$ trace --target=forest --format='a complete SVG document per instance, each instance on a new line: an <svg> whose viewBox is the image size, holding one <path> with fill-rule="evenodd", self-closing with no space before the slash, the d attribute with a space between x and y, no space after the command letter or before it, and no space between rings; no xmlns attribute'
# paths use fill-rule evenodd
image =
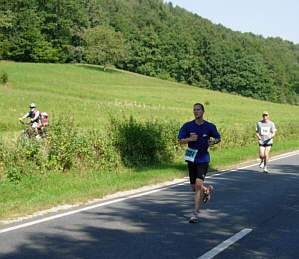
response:
<svg viewBox="0 0 299 259"><path fill-rule="evenodd" d="M61 63L85 63L101 65L113 65L118 68L154 77L183 83L194 86L236 94L257 99L280 103L299 105L299 44L277 38L265 38L259 35L234 31L221 25L214 24L208 20L169 3L165 3L161 0L0 0L0 60L10 60L20 62Z"/></svg>

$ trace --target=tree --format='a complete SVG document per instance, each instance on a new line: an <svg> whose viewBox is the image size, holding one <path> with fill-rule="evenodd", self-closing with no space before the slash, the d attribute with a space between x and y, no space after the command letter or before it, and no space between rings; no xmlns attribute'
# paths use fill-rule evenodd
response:
<svg viewBox="0 0 299 259"><path fill-rule="evenodd" d="M249 33L235 32L221 25L216 25L198 15L190 13L184 9L161 0L8 0L0 0L0 59L33 62L69 62L103 64L105 70L107 64L113 64L119 68L155 77L187 83L191 85L222 91L236 93L250 97L279 102L285 102L299 105L299 64L299 45L279 38L266 38Z"/></svg>
<svg viewBox="0 0 299 259"><path fill-rule="evenodd" d="M12 24L13 18L14 20L13 13L9 10L5 11L5 12L0 10L0 59L1 59L5 56L8 51L10 45L9 41L7 37L8 32L13 26L13 22Z"/></svg>
<svg viewBox="0 0 299 259"><path fill-rule="evenodd" d="M84 33L83 38L86 42L86 56L89 62L93 64L104 64L104 72L108 64L113 64L125 58L128 52L128 48L125 42L124 38L120 32L116 32L113 28L109 26L100 25L89 29Z"/></svg>

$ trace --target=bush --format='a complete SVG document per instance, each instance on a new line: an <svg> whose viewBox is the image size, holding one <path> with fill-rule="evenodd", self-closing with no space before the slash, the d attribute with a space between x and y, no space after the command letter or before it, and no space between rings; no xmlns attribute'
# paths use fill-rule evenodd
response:
<svg viewBox="0 0 299 259"><path fill-rule="evenodd" d="M218 129L221 136L221 142L213 148L217 149L225 147L229 147L246 146L256 143L256 139L255 130L254 126L246 125L245 126L237 128L236 127L230 128L220 128Z"/></svg>
<svg viewBox="0 0 299 259"><path fill-rule="evenodd" d="M122 167L122 162L125 166L134 167L140 167L152 164L172 161L186 147L178 145L177 135L181 125L177 122L171 121L160 121L156 120L148 121L137 121L132 117L120 120L117 118L111 118L111 124L107 129L101 130L83 130L75 125L74 121L69 117L65 117L61 116L58 120L53 120L47 132L47 138L38 140L34 138L24 141L20 141L8 146L0 138L0 180L7 179L12 182L18 183L25 176L45 174L58 171L62 172L75 169L85 172L92 170L116 170ZM220 128L219 130L222 137L222 142L211 149L230 148L236 146L241 146L245 147L257 143L254 128L250 125L244 125L243 127L237 128ZM297 124L287 124L279 125L274 141L283 141L287 139L292 139L297 137L299 133L299 128Z"/></svg>
<svg viewBox="0 0 299 259"><path fill-rule="evenodd" d="M33 175L40 172L41 165L39 153L41 147L41 143L40 143L34 139L30 142L18 142L15 147L6 147L3 142L0 142L0 153L1 151L0 160L0 178L6 178L12 182L17 182L21 181L22 177L25 175Z"/></svg>
<svg viewBox="0 0 299 259"><path fill-rule="evenodd" d="M121 160L118 152L115 147L115 138L109 130L104 132L99 130L90 130L87 135L89 136L89 146L92 152L92 159L88 161L89 165L92 163L95 169L108 169L110 170L118 168L121 166Z"/></svg>
<svg viewBox="0 0 299 259"><path fill-rule="evenodd" d="M0 73L0 83L2 84L6 84L8 81L8 74L6 72L2 71Z"/></svg>
<svg viewBox="0 0 299 259"><path fill-rule="evenodd" d="M128 119L120 121L112 118L111 121L112 132L114 132L116 149L119 150L122 160L126 166L140 166L163 162L170 161L174 158L179 147L177 139L177 135L179 128L178 123L172 122L149 121L145 122L137 121L132 116Z"/></svg>
<svg viewBox="0 0 299 259"><path fill-rule="evenodd" d="M34 138L29 139L26 141L18 141L8 149L0 138L0 180L5 178L13 182L17 182L21 181L23 176L30 175L37 175L60 171L61 172L73 169L82 169L85 171L103 169L115 169L121 165L119 156L114 148L113 137L108 134L110 132L101 132L98 130L83 131L75 125L74 121L70 117L61 117L57 120L53 120L47 131L47 138L38 140Z"/></svg>
<svg viewBox="0 0 299 259"><path fill-rule="evenodd" d="M78 130L75 126L74 123L71 119L61 117L49 127L47 138L47 149L48 157L47 168L50 169L62 170L63 171L72 167L74 160L75 156L84 150L84 145L87 146L83 139L79 137Z"/></svg>
<svg viewBox="0 0 299 259"><path fill-rule="evenodd" d="M0 179L4 177L5 173L4 175L4 171L5 163L4 162L6 158L7 152L6 146L4 144L2 139L0 137Z"/></svg>
<svg viewBox="0 0 299 259"><path fill-rule="evenodd" d="M113 140L109 134L109 130L105 133L98 130L81 131L79 127L77 127L72 119L66 118L61 118L56 122L52 123L49 129L47 139L47 152L48 156L47 161L47 168L50 169L60 170L64 171L73 168L82 168L84 167L90 169L113 169L120 166L118 154L114 149Z"/></svg>

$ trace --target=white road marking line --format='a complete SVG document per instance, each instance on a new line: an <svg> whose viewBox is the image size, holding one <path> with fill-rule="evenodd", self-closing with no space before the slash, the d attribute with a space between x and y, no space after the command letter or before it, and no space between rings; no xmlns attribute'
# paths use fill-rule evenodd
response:
<svg viewBox="0 0 299 259"><path fill-rule="evenodd" d="M0 230L0 234L23 228L41 223L52 220L71 215L84 211L90 210L95 208L102 207L108 205L126 200L133 198L139 197L157 192L170 187L171 186L166 186L168 187L165 187L149 191L139 194L134 194L127 197L120 198L94 205L75 210L48 217L30 222L11 227Z"/></svg>
<svg viewBox="0 0 299 259"><path fill-rule="evenodd" d="M48 217L38 220L26 223L11 227L0 230L0 234L11 231L41 223L59 218L66 216L72 215L80 212L89 210L107 205L130 199L132 198L144 196L153 193L169 188L174 186L173 184L168 186L156 189L139 194L134 194L126 197L120 198L94 205L75 210L60 214ZM221 173L211 175L205 178L213 178L213 176L217 176L243 169L257 165L259 163L255 164L236 169L221 171ZM296 152L291 152L273 159L274 160L269 160L272 161L277 160L285 158L299 154L299 151L294 151ZM188 183L188 181L187 181L183 183Z"/></svg>
<svg viewBox="0 0 299 259"><path fill-rule="evenodd" d="M243 230L236 234L230 238L224 241L214 248L198 258L199 259L210 259L214 257L239 240L252 231L252 229L243 229Z"/></svg>
<svg viewBox="0 0 299 259"><path fill-rule="evenodd" d="M289 153L281 155L280 155L269 160L271 161L275 161L280 159L289 157L294 156L299 154L299 152L297 151Z"/></svg>
<svg viewBox="0 0 299 259"><path fill-rule="evenodd" d="M235 169L229 169L220 171L220 173L217 173L207 177L205 178L212 178L213 176L217 176L232 172L237 172L235 171L246 169L260 164L258 163L254 163L256 164L251 164L246 166ZM277 156L269 160L269 162L270 162L286 158L293 156L298 155L299 153L298 151L294 151L281 155Z"/></svg>
<svg viewBox="0 0 299 259"><path fill-rule="evenodd" d="M268 161L270 162L286 158L297 155L299 154L297 150L296 152L293 152L278 156L271 159ZM259 165L259 163L255 163L257 164L254 164L246 166L236 169L236 170L240 170L248 168L254 166Z"/></svg>

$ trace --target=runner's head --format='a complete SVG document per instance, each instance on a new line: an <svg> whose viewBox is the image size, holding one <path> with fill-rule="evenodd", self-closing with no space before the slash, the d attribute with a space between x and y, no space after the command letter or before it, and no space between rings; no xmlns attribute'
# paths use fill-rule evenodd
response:
<svg viewBox="0 0 299 259"><path fill-rule="evenodd" d="M200 103L196 103L195 102L194 107L196 106L200 106L203 112L205 111L204 106L204 105Z"/></svg>
<svg viewBox="0 0 299 259"><path fill-rule="evenodd" d="M264 111L262 114L263 120L265 121L269 119L269 112L268 111Z"/></svg>
<svg viewBox="0 0 299 259"><path fill-rule="evenodd" d="M199 119L202 118L205 110L204 111L204 106L200 103L195 103L193 107L193 111L194 113L195 119Z"/></svg>

